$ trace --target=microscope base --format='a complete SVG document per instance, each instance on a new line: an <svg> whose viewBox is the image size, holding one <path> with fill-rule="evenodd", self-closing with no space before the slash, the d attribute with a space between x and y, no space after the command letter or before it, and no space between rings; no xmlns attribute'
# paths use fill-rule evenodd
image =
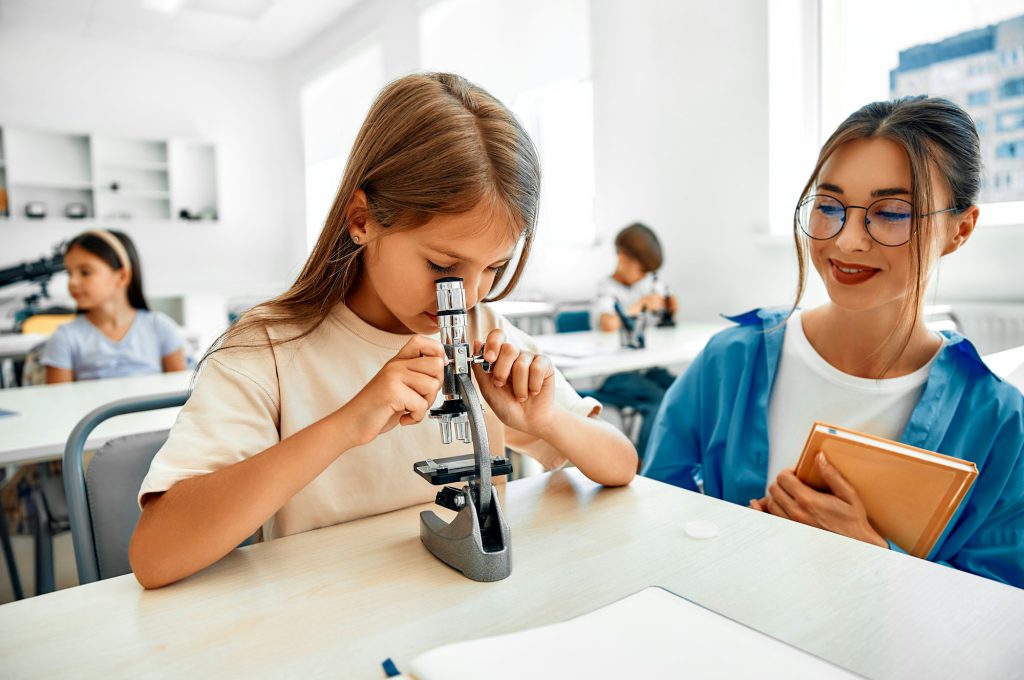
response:
<svg viewBox="0 0 1024 680"><path fill-rule="evenodd" d="M451 523L446 523L432 511L421 511L420 537L425 547L441 561L456 569L472 580L484 582L498 581L508 577L511 571L510 533L501 511L497 494L492 488L490 507L482 528L474 501L468 487L463 488L467 502Z"/></svg>

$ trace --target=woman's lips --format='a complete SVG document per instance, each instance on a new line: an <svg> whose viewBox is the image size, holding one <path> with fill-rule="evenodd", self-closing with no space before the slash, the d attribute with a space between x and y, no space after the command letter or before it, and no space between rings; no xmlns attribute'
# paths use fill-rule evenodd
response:
<svg viewBox="0 0 1024 680"><path fill-rule="evenodd" d="M867 281L880 271L879 269L856 264L847 263L830 259L830 267L833 278L838 282L845 285L856 285Z"/></svg>

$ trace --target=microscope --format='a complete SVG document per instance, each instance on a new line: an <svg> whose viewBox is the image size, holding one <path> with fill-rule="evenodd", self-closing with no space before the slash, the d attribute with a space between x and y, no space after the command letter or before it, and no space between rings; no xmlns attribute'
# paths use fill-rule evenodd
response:
<svg viewBox="0 0 1024 680"><path fill-rule="evenodd" d="M511 574L510 532L502 513L491 478L512 473L511 462L503 456L491 457L480 395L472 381L472 364L480 364L485 372L490 372L492 366L480 356L473 356L466 337L467 315L462 278L447 277L435 280L440 338L450 363L444 368L443 405L430 411L430 417L438 421L442 442L449 445L454 439L473 444L474 454L421 461L414 464L414 471L432 484L443 485L467 481L462 487L445 486L436 496L436 504L457 512L455 518L448 524L432 511L420 512L420 538L425 547L440 560L476 581L499 581Z"/></svg>
<svg viewBox="0 0 1024 680"><path fill-rule="evenodd" d="M23 307L15 313L15 330L20 330L22 322L29 317L43 312L56 313L67 313L75 311L63 308L43 309L39 302L49 298L48 285L52 276L65 270L63 256L65 245L63 242L55 246L51 254L34 261L28 261L12 266L0 269L0 288L19 283L26 283L38 286L38 291L30 293L23 300Z"/></svg>
<svg viewBox="0 0 1024 680"><path fill-rule="evenodd" d="M635 317L628 314L617 298L614 302L614 309L620 321L620 343L622 347L632 349L644 349L646 345L647 312L645 308Z"/></svg>

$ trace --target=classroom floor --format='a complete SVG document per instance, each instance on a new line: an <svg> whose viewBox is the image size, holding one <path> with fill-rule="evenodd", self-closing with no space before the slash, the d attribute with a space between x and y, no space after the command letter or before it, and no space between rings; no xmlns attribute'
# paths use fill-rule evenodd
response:
<svg viewBox="0 0 1024 680"><path fill-rule="evenodd" d="M58 590L78 585L77 569L75 563L71 532L63 532L54 537L53 542L55 569L55 583ZM26 535L12 535L11 540L23 592L26 597L35 596L34 559L34 537ZM12 587L5 560L0 557L0 605L14 600Z"/></svg>

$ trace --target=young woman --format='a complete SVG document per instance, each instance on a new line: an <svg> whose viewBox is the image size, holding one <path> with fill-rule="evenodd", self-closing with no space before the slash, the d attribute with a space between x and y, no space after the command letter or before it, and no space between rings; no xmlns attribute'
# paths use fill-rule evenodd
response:
<svg viewBox="0 0 1024 680"><path fill-rule="evenodd" d="M161 312L150 312L143 292L140 262L134 245L127 235L119 231L93 230L77 235L67 246L64 259L69 278L68 289L78 306L79 314L75 320L58 328L47 342L41 361L46 367L46 383L69 382L75 380L117 377L184 370L186 366L182 336L175 322Z"/></svg>
<svg viewBox="0 0 1024 680"><path fill-rule="evenodd" d="M655 426L643 474L883 547L896 548L873 528L855 491L821 455L817 461L832 493L821 493L802 484L792 472L813 421L820 420L976 462L980 475L928 559L1024 587L1024 401L1020 392L991 373L968 340L953 332L934 333L923 321L924 290L938 260L966 244L977 223L981 164L978 136L970 116L947 100L919 97L869 104L850 116L826 142L796 211L794 229L800 268L797 303L804 289L807 255L825 284L830 302L810 310L756 310L732 319L739 325L718 335L668 392Z"/></svg>
<svg viewBox="0 0 1024 680"><path fill-rule="evenodd" d="M278 537L431 501L437 491L412 472L413 461L470 451L469 445L442 445L435 423L424 421L443 381L444 350L437 340L435 278L457 276L464 280L470 335L494 366L492 374L474 374L485 401L489 439L496 452L508 445L554 468L569 460L591 479L607 485L627 485L634 475L637 452L621 433L594 418L601 405L578 395L526 338L479 301L504 297L518 281L532 244L539 194L539 162L532 142L511 113L485 91L452 74L426 74L403 77L381 91L353 146L342 182L318 243L291 290L252 311L229 331L220 348L208 355L196 387L139 491L143 512L132 541L130 558L137 578L147 588L179 580L218 560L262 526L264 538ZM497 285L512 270L504 288Z"/></svg>

